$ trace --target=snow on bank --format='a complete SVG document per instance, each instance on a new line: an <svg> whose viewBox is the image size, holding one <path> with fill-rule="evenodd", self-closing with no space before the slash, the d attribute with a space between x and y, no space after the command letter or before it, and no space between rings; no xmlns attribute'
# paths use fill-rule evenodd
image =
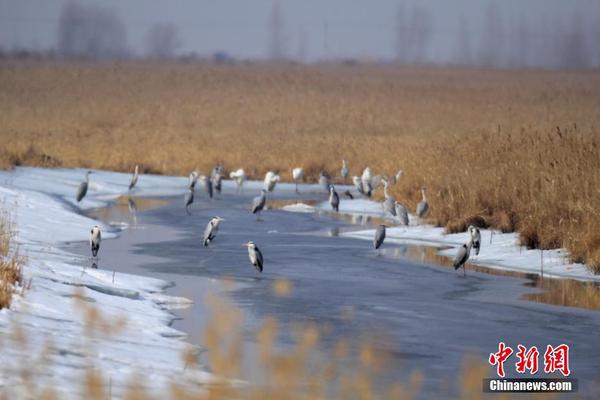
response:
<svg viewBox="0 0 600 400"><path fill-rule="evenodd" d="M518 234L514 233L504 234L496 231L481 230L482 240L481 252L477 257L473 252L468 262L492 268L537 274L541 273L542 250L529 250L519 245ZM409 215L409 227L400 226L388 227L386 234L386 243L422 245L441 248L439 255L454 257L459 246L467 242L469 238L466 232L454 234L445 234L444 229L428 225L419 225L418 220L414 215ZM565 249L543 250L543 269L544 277L565 278L594 281L600 281L600 276L594 274L583 264L569 262L568 255ZM339 212L347 214L385 217L391 222L395 222L391 215L385 216L381 203L365 199L341 200ZM326 201L313 206L300 203L284 207L285 211L300 212L330 211L331 207ZM342 233L341 235L366 240L373 240L375 229L368 229L359 231Z"/></svg>

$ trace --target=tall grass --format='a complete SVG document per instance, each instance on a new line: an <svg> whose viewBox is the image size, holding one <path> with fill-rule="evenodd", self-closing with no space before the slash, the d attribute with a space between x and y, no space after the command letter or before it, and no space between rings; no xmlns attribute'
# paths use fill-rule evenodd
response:
<svg viewBox="0 0 600 400"><path fill-rule="evenodd" d="M600 149L600 72L570 73L535 71L489 71L431 68L400 68L369 66L290 66L252 65L218 67L206 64L128 62L91 64L2 62L0 68L0 134L4 144L0 152L0 165L83 166L125 171L140 163L146 172L186 174L195 167L207 172L218 161L230 169L244 167L251 177L261 178L266 170L279 170L286 180L293 166L303 166L308 179L315 179L321 169L338 176L342 158L349 160L352 175L357 174L367 165L382 174L391 174L401 167L406 173L394 190L397 198L412 208L420 199L419 187L427 186L431 208L430 220L452 232L464 229L469 221L507 231L519 231L523 245L540 248L567 247L574 261L587 262L593 270L600 271Z"/></svg>
<svg viewBox="0 0 600 400"><path fill-rule="evenodd" d="M10 215L4 211L0 211L0 310L11 306L14 291L17 290L18 285L22 283L22 268L23 260L19 256L13 242L14 233L13 226L10 219Z"/></svg>

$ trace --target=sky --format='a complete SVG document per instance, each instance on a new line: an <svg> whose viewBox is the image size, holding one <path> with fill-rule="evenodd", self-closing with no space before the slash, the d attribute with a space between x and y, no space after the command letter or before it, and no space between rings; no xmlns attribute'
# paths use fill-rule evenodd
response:
<svg viewBox="0 0 600 400"><path fill-rule="evenodd" d="M225 52L237 58L261 58L267 56L269 51L270 18L274 1L279 1L287 55L308 61L328 58L389 59L395 56L396 18L399 6L403 4L407 10L417 3L430 10L433 29L426 53L426 60L450 59L457 46L458 25L462 19L469 22L469 33L475 47L477 38L485 33L485 14L491 2L495 2L506 27L523 16L531 27L552 26L558 21L571 21L576 14L582 17L587 26L600 25L600 1L593 0L378 0L184 0L106 0L102 1L80 0L82 4L99 4L115 10L126 26L128 47L139 53L143 51L144 38L149 28L158 23L170 23L177 26L181 41L179 52L209 56L218 51ZM0 0L0 47L5 49L18 48L41 50L56 48L59 15L66 0ZM590 44L600 42L600 34L589 31Z"/></svg>

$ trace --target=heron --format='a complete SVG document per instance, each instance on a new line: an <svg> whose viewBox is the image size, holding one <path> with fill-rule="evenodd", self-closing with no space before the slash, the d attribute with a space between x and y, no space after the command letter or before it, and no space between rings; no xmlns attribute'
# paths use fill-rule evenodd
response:
<svg viewBox="0 0 600 400"><path fill-rule="evenodd" d="M295 190L297 194L298 192L298 181L302 180L303 178L303 169L299 167L292 169L292 178L295 183Z"/></svg>
<svg viewBox="0 0 600 400"><path fill-rule="evenodd" d="M367 187L373 187L372 183L372 179L373 177L371 169L367 166L363 171L361 178L363 189L366 193L367 191Z"/></svg>
<svg viewBox="0 0 600 400"><path fill-rule="evenodd" d="M334 210L339 213L339 206L340 200L338 194L335 190L334 186L330 185L329 189L330 193L329 198L329 202L333 210Z"/></svg>
<svg viewBox="0 0 600 400"><path fill-rule="evenodd" d="M209 247L208 246L212 240L213 241L218 231L220 223L225 220L222 218L215 215L208 223L205 229L203 239L203 243L205 247Z"/></svg>
<svg viewBox="0 0 600 400"><path fill-rule="evenodd" d="M395 207L396 215L399 219L401 224L405 226L409 226L409 221L408 212L405 206L400 203L396 201L395 203Z"/></svg>
<svg viewBox="0 0 600 400"><path fill-rule="evenodd" d="M193 189L189 189L189 192L186 194L185 199L185 205L186 213L189 215L191 215L189 208L193 202L194 200L194 191Z"/></svg>
<svg viewBox="0 0 600 400"><path fill-rule="evenodd" d="M203 183L205 190L210 198L212 199L213 195L213 186L212 181L210 178L203 175L203 176L200 177L200 179Z"/></svg>
<svg viewBox="0 0 600 400"><path fill-rule="evenodd" d="M218 174L213 175L211 181L213 187L216 192L216 193L220 194L221 193L222 185L222 176L219 172Z"/></svg>
<svg viewBox="0 0 600 400"><path fill-rule="evenodd" d="M264 208L264 207L266 203L266 195L267 191L264 189L262 189L260 195L254 198L252 202L252 212L253 214L257 214L257 221L261 220L260 219L260 214Z"/></svg>
<svg viewBox="0 0 600 400"><path fill-rule="evenodd" d="M272 171L268 171L265 176L264 183L264 187L267 192L271 192L275 189L276 184L280 179L279 175Z"/></svg>
<svg viewBox="0 0 600 400"><path fill-rule="evenodd" d="M360 194L364 196L371 197L370 186L368 187L363 186L363 182L361 178L357 176L353 176L353 183L355 187Z"/></svg>
<svg viewBox="0 0 600 400"><path fill-rule="evenodd" d="M394 185L399 181L403 174L403 172L402 170L398 170L398 172L394 175L389 178L389 183L393 185Z"/></svg>
<svg viewBox="0 0 600 400"><path fill-rule="evenodd" d="M263 269L263 255L259 249L253 241L249 241L249 242L243 245L243 246L247 247L249 259L251 263L256 269L257 271L262 273Z"/></svg>
<svg viewBox="0 0 600 400"><path fill-rule="evenodd" d="M246 178L245 170L240 168L236 171L231 172L230 174L230 178L235 181L235 182L237 186L237 191L239 192L243 189L243 184Z"/></svg>
<svg viewBox="0 0 600 400"><path fill-rule="evenodd" d="M417 207L416 208L416 213L419 218L423 218L427 213L429 209L429 205L426 198L426 188L422 187L421 191L422 195L422 201L418 203Z"/></svg>
<svg viewBox="0 0 600 400"><path fill-rule="evenodd" d="M131 191L135 186L138 180L138 165L136 165L134 171L133 175L130 181L129 187L129 191Z"/></svg>
<svg viewBox="0 0 600 400"><path fill-rule="evenodd" d="M391 215L395 217L397 215L395 205L396 201L395 198L388 193L388 184L387 180L383 179L384 189L384 195L385 199L383 203L383 207L384 213L387 212L391 214Z"/></svg>
<svg viewBox="0 0 600 400"><path fill-rule="evenodd" d="M481 234L479 228L478 228L473 225L469 225L468 230L472 244L473 249L475 250L475 254L476 256L479 254L481 245Z"/></svg>
<svg viewBox="0 0 600 400"><path fill-rule="evenodd" d="M346 160L342 160L342 167L340 171L341 176L343 179L344 183L346 183L347 178L349 174L349 171Z"/></svg>
<svg viewBox="0 0 600 400"><path fill-rule="evenodd" d="M463 274L466 275L466 269L465 265L469 257L471 249L473 243L471 239L467 244L463 244L459 249L454 259L453 264L455 270L458 270L462 265L463 269Z"/></svg>
<svg viewBox="0 0 600 400"><path fill-rule="evenodd" d="M189 182L188 187L190 190L194 190L199 176L198 172L195 170L191 172L189 176Z"/></svg>
<svg viewBox="0 0 600 400"><path fill-rule="evenodd" d="M92 255L93 257L97 257L98 252L100 247L101 237L101 231L99 226L97 225L96 225L92 227L90 234L90 243Z"/></svg>
<svg viewBox="0 0 600 400"><path fill-rule="evenodd" d="M76 199L78 203L79 202L86 196L89 184L89 176L92 172L87 170L85 180L79 185L76 195Z"/></svg>
<svg viewBox="0 0 600 400"><path fill-rule="evenodd" d="M329 192L330 188L330 182L328 177L323 170L320 173L319 180L319 184L323 187L325 191Z"/></svg>
<svg viewBox="0 0 600 400"><path fill-rule="evenodd" d="M380 248L384 241L386 236L386 226L382 224L376 228L373 244L376 251Z"/></svg>
<svg viewBox="0 0 600 400"><path fill-rule="evenodd" d="M380 175L376 175L374 176L373 176L370 182L372 190L374 190L376 189L382 184L384 177Z"/></svg>
<svg viewBox="0 0 600 400"><path fill-rule="evenodd" d="M351 190L346 190L344 193L345 197L346 197L351 200L355 198L354 197L350 191Z"/></svg>

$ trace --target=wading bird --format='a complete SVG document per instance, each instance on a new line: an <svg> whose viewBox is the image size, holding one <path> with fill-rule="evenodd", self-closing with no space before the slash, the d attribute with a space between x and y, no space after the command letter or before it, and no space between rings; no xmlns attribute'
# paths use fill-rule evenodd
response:
<svg viewBox="0 0 600 400"><path fill-rule="evenodd" d="M462 266L464 275L466 275L466 267L465 265L469 257L472 245L472 241L470 239L467 244L463 244L459 249L453 263L454 269L457 270Z"/></svg>
<svg viewBox="0 0 600 400"><path fill-rule="evenodd" d="M217 216L214 216L208 223L205 229L203 239L203 243L205 247L209 247L208 246L212 240L213 241L218 231L219 227L221 221L225 220Z"/></svg>
<svg viewBox="0 0 600 400"><path fill-rule="evenodd" d="M213 176L211 180L212 181L212 185L217 194L219 194L221 193L222 185L222 178L223 178L221 174L217 174Z"/></svg>
<svg viewBox="0 0 600 400"><path fill-rule="evenodd" d="M138 180L138 165L136 165L134 171L133 175L130 181L129 187L129 191L131 191L135 186Z"/></svg>
<svg viewBox="0 0 600 400"><path fill-rule="evenodd" d="M96 257L98 253L100 247L101 237L101 231L99 226L96 225L92 227L90 234L90 243L92 255L94 257Z"/></svg>
<svg viewBox="0 0 600 400"><path fill-rule="evenodd" d="M237 186L237 191L240 192L243 188L243 184L246 178L245 170L241 169L236 170L238 171L234 171L230 173L230 178L235 181L235 182Z"/></svg>
<svg viewBox="0 0 600 400"><path fill-rule="evenodd" d="M362 175L361 176L361 180L364 192L367 193L367 188L373 188L372 181L373 176L372 173L371 169L367 166L363 171Z"/></svg>
<svg viewBox="0 0 600 400"><path fill-rule="evenodd" d="M407 226L409 225L409 221L408 212L406 208L400 203L396 201L395 204L395 208L396 214L399 220L402 225Z"/></svg>
<svg viewBox="0 0 600 400"><path fill-rule="evenodd" d="M188 187L190 190L194 190L195 188L195 186L199 177L198 172L195 170L191 172L189 176L189 182Z"/></svg>
<svg viewBox="0 0 600 400"><path fill-rule="evenodd" d="M280 179L279 175L272 171L268 171L265 176L264 183L264 189L268 192L272 192L274 189L277 183Z"/></svg>
<svg viewBox="0 0 600 400"><path fill-rule="evenodd" d="M266 193L267 193L265 189L261 189L261 194L253 199L252 204L252 212L253 214L257 214L257 221L260 220L260 214L264 208L264 207L266 203Z"/></svg>
<svg viewBox="0 0 600 400"><path fill-rule="evenodd" d="M419 218L423 218L427 213L429 209L429 205L426 198L426 192L425 194L426 188L422 187L421 191L422 195L422 201L418 203L417 207L416 208L416 213Z"/></svg>
<svg viewBox="0 0 600 400"><path fill-rule="evenodd" d="M470 237L471 241L473 244L472 246L475 251L475 255L478 255L480 251L481 241L481 234L479 228L476 227L472 225L469 225L468 230Z"/></svg>
<svg viewBox="0 0 600 400"><path fill-rule="evenodd" d="M361 178L357 176L353 176L352 180L355 187L359 193L359 194L364 195L365 195L362 184Z"/></svg>
<svg viewBox="0 0 600 400"><path fill-rule="evenodd" d="M343 179L345 185L347 178L349 174L349 171L346 160L342 160L342 167L340 171L341 176Z"/></svg>
<svg viewBox="0 0 600 400"><path fill-rule="evenodd" d="M387 180L383 179L382 181L384 186L384 195L385 199L382 205L383 207L384 213L386 212L391 214L391 215L395 217L397 215L395 205L396 201L395 198L388 193L388 184Z"/></svg>
<svg viewBox="0 0 600 400"><path fill-rule="evenodd" d="M303 169L299 167L292 169L292 178L295 183L295 190L297 194L298 192L298 181L301 181L303 178Z"/></svg>
<svg viewBox="0 0 600 400"><path fill-rule="evenodd" d="M373 244L376 251L380 248L384 241L386 236L386 226L382 224L376 228Z"/></svg>
<svg viewBox="0 0 600 400"><path fill-rule="evenodd" d="M87 170L85 180L79 186L76 194L76 198L77 202L79 202L85 197L88 190L89 180L89 176L92 172Z"/></svg>
<svg viewBox="0 0 600 400"><path fill-rule="evenodd" d="M333 210L337 212L339 212L339 204L340 202L338 194L335 190L334 186L330 184L329 191L330 191L329 202Z"/></svg>
<svg viewBox="0 0 600 400"><path fill-rule="evenodd" d="M399 181L403 174L403 172L404 171L400 170L395 175L389 178L389 183L393 185L394 185Z"/></svg>
<svg viewBox="0 0 600 400"><path fill-rule="evenodd" d="M251 263L256 269L258 271L262 273L263 269L263 256L261 252L254 242L250 241L242 246L247 246L249 259Z"/></svg>
<svg viewBox="0 0 600 400"><path fill-rule="evenodd" d="M213 186L212 181L209 177L203 176L202 177L201 175L200 180L202 180L205 190L210 198L212 199L213 195Z"/></svg>
<svg viewBox="0 0 600 400"><path fill-rule="evenodd" d="M186 213L189 215L191 215L189 208L193 202L194 200L194 191L193 189L189 189L189 192L186 194L185 199L185 205Z"/></svg>
<svg viewBox="0 0 600 400"><path fill-rule="evenodd" d="M320 173L319 180L319 184L323 187L325 191L329 192L330 184L329 178L327 176L324 171L321 171Z"/></svg>
<svg viewBox="0 0 600 400"><path fill-rule="evenodd" d="M344 193L345 196L351 200L355 198L354 197L350 191L351 190L346 190Z"/></svg>

